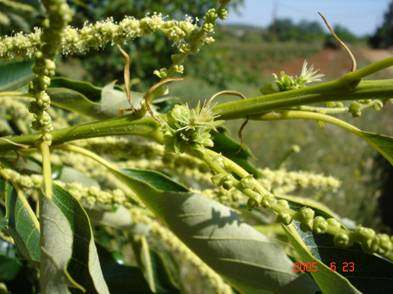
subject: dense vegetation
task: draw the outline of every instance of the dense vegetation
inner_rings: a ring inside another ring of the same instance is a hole
[[[352,55],[360,56],[361,49],[351,50],[335,35],[333,53],[342,46],[343,71],[326,81],[329,70],[320,72],[303,58],[318,52],[326,41],[326,34],[315,24],[303,22],[296,24],[283,20],[266,29],[217,27],[217,22],[226,18],[229,1],[134,1],[131,7],[128,1],[73,1],[71,7],[63,0],[44,0],[21,4],[14,1],[0,1],[8,10],[3,15],[3,30],[23,28],[13,22],[29,8],[36,12],[38,17],[26,20],[26,32],[0,38],[0,103],[0,291],[6,293],[131,293],[138,292],[179,293],[354,293],[392,290],[393,237],[381,232],[376,218],[377,187],[390,179],[369,159],[379,152],[381,164],[391,169],[393,162],[393,138],[371,131],[390,132],[387,114],[393,97],[393,83],[383,71],[393,65],[393,57],[370,63]],[[291,58],[300,61],[286,72],[279,65],[292,63]],[[322,130],[313,133],[314,126],[298,120],[320,124]],[[187,69],[191,76],[186,82],[180,78]],[[171,16],[147,12],[163,9]],[[351,39],[339,26],[335,32]],[[181,17],[190,12],[201,18]],[[36,20],[41,29],[30,29]]]
[[[381,26],[377,29],[376,33],[370,38],[370,43],[373,47],[378,48],[388,48],[393,46],[393,2],[391,2],[384,16],[383,22]]]

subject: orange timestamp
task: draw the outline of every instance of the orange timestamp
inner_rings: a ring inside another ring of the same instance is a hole
[[[317,268],[321,265],[316,261],[312,261],[310,262],[294,262],[293,266],[292,271],[296,273],[306,273],[304,272],[313,273],[317,272],[320,270]],[[330,270],[336,272],[338,271],[342,273],[351,273],[355,272],[355,262],[351,261],[344,261],[340,263],[338,263],[334,261],[331,261],[328,266]]]

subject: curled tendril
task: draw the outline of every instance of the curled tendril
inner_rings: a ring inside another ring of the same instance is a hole
[[[210,102],[211,102],[218,97],[226,95],[230,95],[239,97],[242,99],[247,99],[247,97],[242,93],[238,91],[229,90],[225,90],[216,93],[207,100]],[[240,127],[238,132],[238,136],[240,140],[241,146],[243,143],[243,132],[249,121],[249,120],[248,116],[244,121]]]

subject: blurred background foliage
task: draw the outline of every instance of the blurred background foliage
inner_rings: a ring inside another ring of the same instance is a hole
[[[348,71],[350,62],[345,54],[337,46],[320,22],[308,21],[295,22],[290,19],[277,19],[266,28],[222,23],[216,33],[216,43],[202,50],[198,56],[191,57],[186,65],[186,80],[172,86],[172,94],[193,102],[207,98],[219,90],[230,89],[241,91],[250,97],[257,96],[262,85],[272,80],[272,73],[284,70],[290,74],[299,73],[304,58],[326,75],[326,79],[333,79]],[[288,170],[306,170],[335,176],[343,182],[342,188],[336,193],[319,195],[311,194],[303,196],[321,200],[340,214],[360,223],[387,231],[393,226],[391,206],[387,199],[392,199],[392,168],[379,159],[367,145],[357,138],[334,127],[307,122],[289,122],[250,123],[244,133],[245,143],[250,146],[260,167],[276,168],[283,157],[294,144],[301,146],[301,152],[293,155],[284,163]],[[81,27],[86,21],[93,22],[110,17],[117,21],[128,15],[139,18],[153,11],[179,19],[187,15],[200,18],[207,9],[215,5],[216,0],[187,1],[181,0],[92,0],[88,1],[69,1],[75,11],[74,26]],[[77,79],[85,79],[102,86],[116,80],[123,82],[123,58],[115,47],[109,47],[100,52],[81,57],[63,58],[57,74]],[[132,58],[132,76],[135,90],[142,90],[154,82],[153,70],[168,65],[172,49],[162,36],[153,35],[123,46]],[[389,47],[393,45],[393,1],[388,8],[383,24],[372,36],[356,36],[343,26],[336,26],[335,31],[350,45],[358,59],[358,64],[363,65],[390,56],[392,52]],[[39,0],[21,1],[0,0],[0,30],[3,35],[23,31],[28,32],[41,21],[42,11]],[[371,111],[358,118],[344,117],[363,129],[393,135],[392,107],[388,107],[379,113]],[[235,136],[242,121],[234,121],[227,124]],[[233,1],[231,14],[242,8],[243,0]],[[393,78],[392,69],[379,74],[378,78]]]

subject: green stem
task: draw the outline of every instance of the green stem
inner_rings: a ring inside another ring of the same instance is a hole
[[[219,115],[219,119],[227,120],[232,119],[245,118],[250,115],[254,115],[279,109],[322,102],[337,101],[371,99],[386,99],[393,98],[393,80],[387,80],[361,81],[358,85],[354,77],[358,76],[351,73],[346,75],[342,78],[334,81],[322,83],[317,85],[289,91],[276,93],[243,100],[238,100],[225,103],[219,104],[214,107],[214,111]],[[371,71],[368,68],[366,72]]]
[[[278,120],[297,119],[321,121],[327,123],[335,125],[348,131],[358,136],[362,137],[362,133],[360,129],[342,120],[336,118],[332,116],[320,113],[306,111],[288,110],[290,111],[273,112],[257,116],[250,117],[250,119],[257,120],[263,120],[267,121]]]
[[[117,171],[117,167],[113,164],[103,158],[95,153],[91,151],[84,148],[73,145],[67,144],[69,145],[65,145],[59,146],[60,149],[80,154],[89,158],[93,160],[107,168],[112,171]]]
[[[206,155],[204,157],[205,162],[211,167],[212,167],[215,160],[213,160],[219,158],[222,162],[224,166],[225,167],[220,169],[223,169],[225,173],[229,172],[234,174],[240,178],[245,178],[250,176],[250,175],[247,171],[237,164],[231,160],[224,156],[212,150],[208,149],[204,149],[203,151]],[[263,195],[272,194],[268,191],[262,186],[259,182],[255,180],[255,184],[259,192]],[[221,172],[220,170],[216,170],[216,172]]]
[[[71,141],[90,138],[107,136],[124,135],[135,135],[149,138],[159,142],[163,141],[162,133],[159,130],[159,123],[152,118],[147,117],[134,121],[132,116],[123,116],[123,117],[105,120],[83,124],[51,132],[53,145],[60,144]],[[0,141],[0,151],[11,150],[21,148],[17,145],[32,146],[40,138],[41,134],[30,134],[28,135],[7,137]]]
[[[307,111],[320,113],[325,114],[338,114],[347,113],[348,111],[348,107],[326,107],[310,106],[304,105],[306,106],[300,106],[297,108],[294,109],[296,110]]]
[[[45,195],[48,199],[52,199],[53,194],[52,183],[52,173],[51,168],[50,151],[48,143],[46,141],[42,141],[40,144],[40,149],[42,157],[42,166],[43,182]]]

